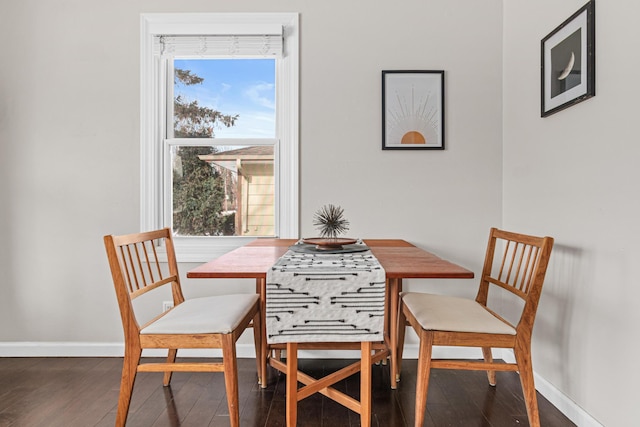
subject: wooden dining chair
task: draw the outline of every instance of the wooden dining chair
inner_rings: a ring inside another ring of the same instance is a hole
[[[431,368],[470,370],[487,370],[489,383],[494,387],[496,383],[495,371],[519,371],[530,426],[536,427],[540,425],[531,357],[531,340],[535,317],[553,242],[552,237],[536,237],[491,228],[479,289],[475,300],[448,296],[410,292],[402,294],[398,319],[399,335],[398,364],[401,360],[406,322],[413,327],[420,340],[416,391],[415,426],[423,426]],[[482,348],[484,360],[432,360],[432,346],[458,346]],[[508,299],[517,307],[506,310],[519,315],[519,320],[512,323],[487,306],[490,287],[494,293],[499,289],[506,291],[504,302]],[[516,363],[493,362],[491,348],[511,348],[514,352]]]
[[[259,296],[255,294],[241,294],[185,299],[181,287],[171,232],[167,229],[119,236],[108,235],[103,237],[119,306],[125,336],[125,351],[117,413],[116,426],[125,426],[137,372],[164,372],[164,385],[169,386],[172,372],[224,372],[224,376],[231,426],[239,426],[237,366],[235,345],[238,338],[253,321],[256,355],[260,355],[261,325]],[[170,286],[174,307],[166,312],[160,313],[151,320],[141,324],[136,316],[133,300],[139,297],[161,289],[166,285]],[[176,362],[177,350],[185,348],[222,348],[222,363],[207,363],[191,361]],[[142,349],[169,349],[165,363],[149,363],[141,361]],[[157,251],[160,245],[166,247],[167,263],[160,262]],[[257,356],[258,379],[264,367]]]

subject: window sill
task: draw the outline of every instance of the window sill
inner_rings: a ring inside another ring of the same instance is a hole
[[[177,261],[180,263],[201,263],[210,261],[223,255],[248,243],[257,239],[255,236],[245,237],[180,237],[174,236],[173,240]],[[159,247],[158,254],[161,260],[166,262],[167,259],[165,247]]]

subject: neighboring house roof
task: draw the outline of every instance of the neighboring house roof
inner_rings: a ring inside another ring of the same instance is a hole
[[[273,160],[274,152],[274,146],[251,146],[248,147],[225,151],[224,152],[198,156],[203,161],[211,162],[229,160]]]

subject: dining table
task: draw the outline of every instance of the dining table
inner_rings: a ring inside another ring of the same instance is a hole
[[[362,426],[370,425],[371,401],[371,364],[381,362],[385,364],[390,360],[390,387],[395,390],[400,377],[397,357],[399,300],[404,279],[467,279],[475,277],[473,272],[402,239],[362,239],[362,243],[367,246],[384,270],[386,281],[385,287],[384,324],[383,338],[378,342],[310,342],[268,343],[265,327],[267,321],[262,321],[262,327],[259,359],[262,366],[259,382],[262,388],[267,387],[267,365],[287,375],[287,425],[296,425],[296,402],[316,392],[324,395],[360,414]],[[267,309],[267,272],[295,245],[300,243],[301,239],[257,238],[249,243],[187,271],[187,278],[223,279],[228,278],[255,279],[256,293],[260,296],[263,320]],[[321,379],[313,378],[297,370],[297,349],[318,350],[334,350],[361,349],[361,360]],[[331,387],[334,383],[351,375],[361,370],[361,392],[359,401]],[[287,364],[282,362],[281,354],[286,349]],[[297,382],[305,386],[298,391]]]

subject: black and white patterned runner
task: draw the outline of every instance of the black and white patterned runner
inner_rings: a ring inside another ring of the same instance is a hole
[[[383,341],[385,298],[385,271],[370,250],[347,253],[304,253],[290,250],[281,257],[267,273],[266,284],[266,327],[268,343],[305,342],[342,342]]]

